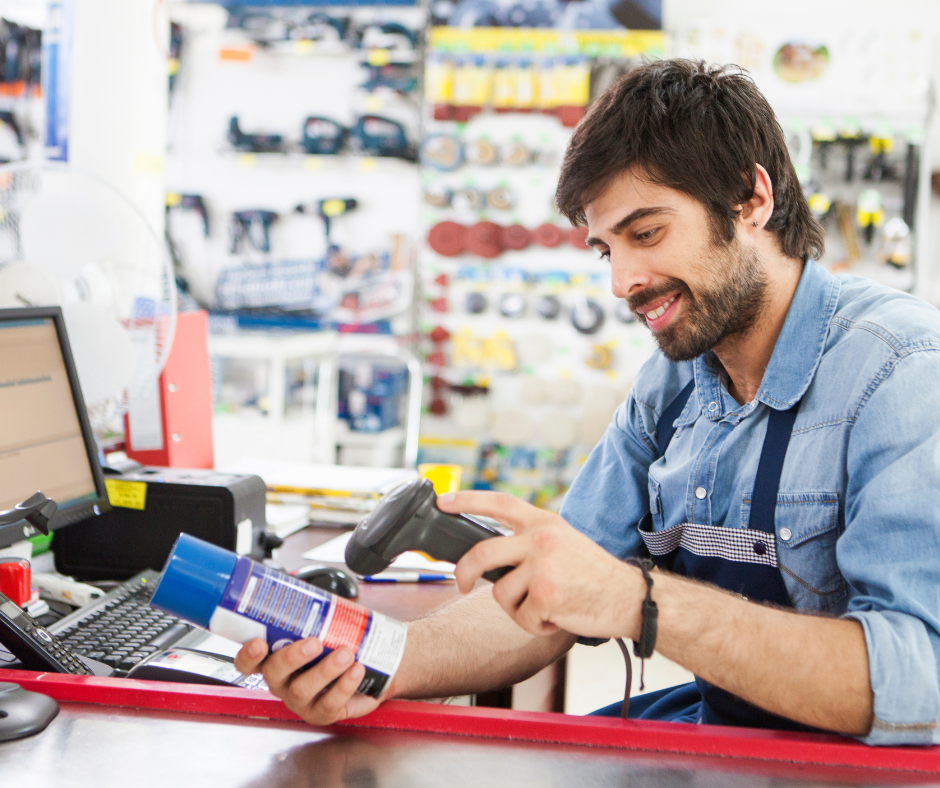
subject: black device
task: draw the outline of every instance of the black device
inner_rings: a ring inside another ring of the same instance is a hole
[[[423,478],[404,483],[384,496],[373,511],[356,527],[346,547],[345,560],[350,569],[362,576],[374,575],[386,569],[396,557],[409,550],[421,551],[434,559],[456,563],[470,548],[483,540],[503,535],[499,531],[462,515],[441,512],[436,505],[437,497],[431,482]],[[484,577],[494,583],[514,567],[501,567],[484,573]]]
[[[307,583],[315,586],[335,595],[347,598],[356,598],[359,594],[357,580],[347,572],[340,568],[314,564],[303,568],[293,573],[292,576]]]
[[[55,535],[52,546],[57,572],[86,580],[125,579],[145,569],[159,569],[164,565],[180,532],[185,532],[216,545],[261,561],[272,547],[276,547],[265,534],[265,483],[259,476],[221,473],[212,470],[147,467],[108,477],[114,481],[145,485],[143,509],[116,507],[106,515]]]
[[[179,644],[192,646],[205,637],[201,631],[174,616],[152,609],[149,604],[160,574],[152,570],[146,570],[119,585],[100,598],[50,625],[48,629],[62,644],[80,657],[93,659],[113,669],[116,676],[124,676],[140,662],[151,655]]]
[[[0,641],[22,664],[25,669],[37,671],[84,675],[108,676],[114,674],[110,667],[73,653],[71,649],[4,595],[0,593]]]
[[[0,742],[24,738],[44,730],[57,715],[60,708],[54,699],[38,693],[25,691],[17,684],[2,682],[0,686]]]
[[[98,460],[98,451],[89,422],[60,307],[0,309],[0,408],[7,426],[0,440],[0,509],[10,509],[40,490],[57,504],[57,509],[41,504],[32,518],[10,514],[11,521],[0,515],[0,549],[47,529],[54,531],[110,511],[104,479]]]
[[[267,686],[261,674],[243,675],[234,667],[234,660],[226,656],[201,652],[183,648],[173,648],[152,655],[143,660],[129,672],[128,678],[221,686],[232,686],[244,689],[268,690]]]

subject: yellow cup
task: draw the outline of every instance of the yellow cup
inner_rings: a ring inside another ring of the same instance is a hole
[[[462,470],[462,465],[427,463],[418,465],[418,471],[421,476],[431,481],[437,495],[458,491],[460,487],[460,482]]]

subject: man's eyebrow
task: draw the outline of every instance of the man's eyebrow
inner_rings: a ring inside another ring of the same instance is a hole
[[[674,213],[674,209],[664,206],[655,206],[653,207],[641,208],[634,211],[624,217],[609,229],[609,232],[614,235],[619,235],[626,231],[629,226],[638,220],[662,213]],[[591,246],[597,243],[604,243],[601,240],[593,237],[588,237],[585,241],[586,245]]]

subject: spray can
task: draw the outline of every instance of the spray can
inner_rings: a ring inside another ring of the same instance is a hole
[[[366,670],[357,692],[376,697],[383,692],[400,664],[407,636],[405,625],[244,557],[189,535],[181,533],[166,563],[150,605],[213,633],[240,643],[256,638],[264,639],[272,652],[302,638],[315,637],[323,644],[323,653],[310,666],[337,648],[349,647]]]

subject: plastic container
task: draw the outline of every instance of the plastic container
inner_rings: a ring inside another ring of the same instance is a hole
[[[315,637],[323,644],[324,652],[310,666],[336,648],[349,647],[366,670],[357,692],[376,697],[383,692],[400,664],[407,636],[405,625],[239,555],[184,533],[180,535],[168,559],[150,604],[154,607],[216,634],[240,643],[256,638],[265,639],[272,652],[302,638]]]

